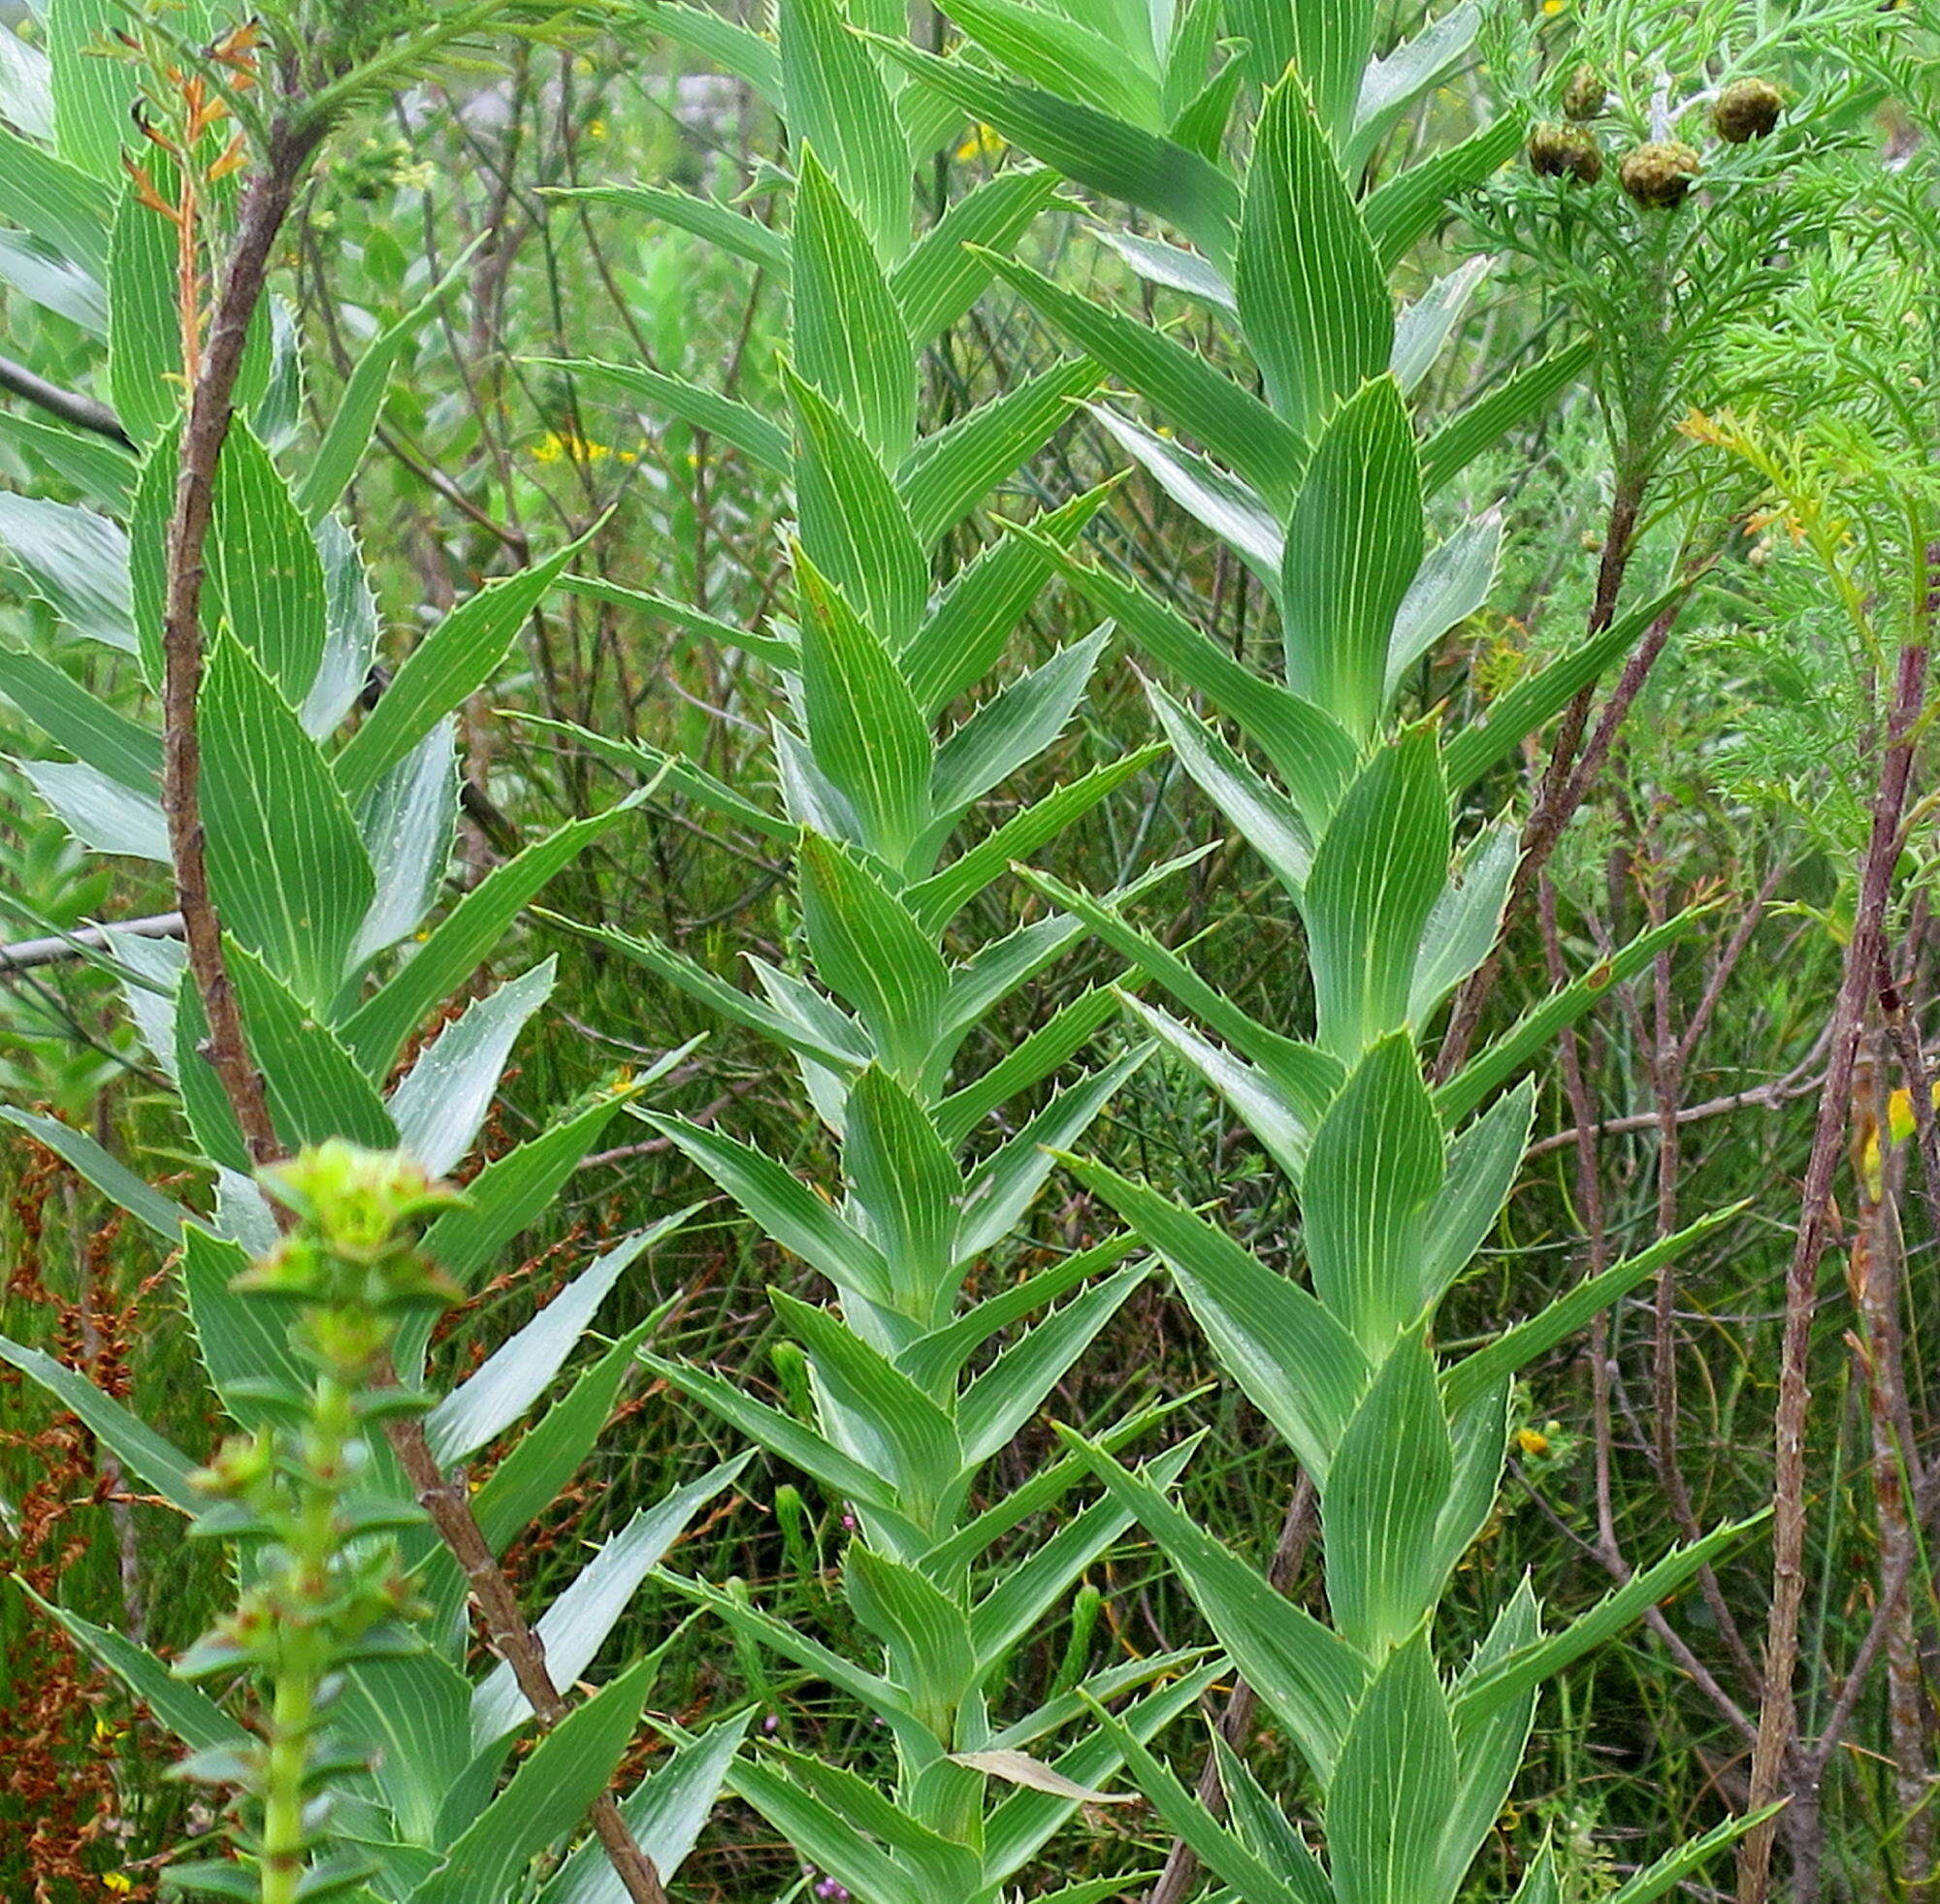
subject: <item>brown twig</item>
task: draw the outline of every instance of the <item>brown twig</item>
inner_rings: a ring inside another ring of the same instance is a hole
[[[261,302],[273,248],[323,127],[306,117],[274,124],[263,163],[244,189],[235,245],[227,264],[181,436],[177,489],[168,534],[163,633],[163,798],[190,971],[208,1021],[204,1054],[222,1082],[251,1156],[259,1166],[275,1160],[280,1148],[261,1078],[250,1052],[223,952],[221,929],[210,887],[200,796],[199,696],[206,663],[201,610],[216,469],[235,413],[235,389],[253,314]]]
[[[134,447],[113,411],[100,401],[58,387],[12,359],[0,356],[0,388],[22,398],[68,425],[103,436],[126,449]]]
[[[1756,1810],[1778,1796],[1797,1742],[1794,1686],[1805,1586],[1804,1560],[1807,1509],[1804,1438],[1810,1395],[1809,1356],[1820,1263],[1830,1237],[1834,1179],[1840,1158],[1868,999],[1874,986],[1912,771],[1916,726],[1924,702],[1928,657],[1925,647],[1910,644],[1902,649],[1867,844],[1861,863],[1855,921],[1833,1016],[1827,1071],[1803,1188],[1800,1221],[1787,1278],[1775,1437],[1772,1611],[1767,1635],[1759,1733],[1748,1802]],[[1818,1781],[1807,1766],[1792,1790],[1787,1829],[1797,1865],[1795,1886],[1801,1904],[1815,1895]],[[1766,1904],[1776,1820],[1749,1831],[1739,1850],[1739,1904]]]
[[[1521,910],[1590,782],[1575,770],[1594,697],[1594,683],[1581,690],[1564,712],[1538,793],[1523,831],[1520,858],[1504,920]],[[1640,476],[1619,482],[1607,518],[1591,609],[1586,624],[1586,638],[1594,638],[1611,626],[1635,539],[1646,487]],[[1441,1045],[1432,1068],[1433,1082],[1446,1082],[1464,1064],[1500,974],[1501,941],[1495,951],[1458,990]],[[1607,716],[1599,734],[1615,730]],[[1674,613],[1666,611],[1665,634]]]
[[[418,1416],[389,1420],[387,1436],[422,1507],[464,1574],[492,1651],[505,1661],[543,1728],[551,1730],[565,1716],[568,1706],[554,1684],[546,1663],[543,1643],[526,1619],[515,1591],[487,1543],[469,1503],[469,1491],[462,1475],[446,1475],[437,1465]],[[614,1871],[633,1904],[666,1904],[666,1893],[653,1861],[639,1846],[610,1791],[599,1794],[588,1817]]]
[[[1904,1823],[1899,1876],[1911,1888],[1923,1886],[1930,1865],[1924,1701],[1914,1609],[1904,1595],[1889,1596],[1886,1586],[1918,1551],[1908,1467],[1914,1444],[1905,1430],[1908,1414],[1903,1334],[1900,1315],[1905,1258],[1899,1212],[1905,1159],[1892,1143],[1886,1027],[1882,1025],[1857,1076],[1851,1117],[1858,1162],[1854,1239],[1847,1257],[1847,1282],[1857,1327],[1849,1338],[1864,1398],[1869,1431],[1882,1602],[1894,1608],[1885,1634],[1887,1714],[1894,1784]]]
[[[1680,1128],[1747,1108],[1777,1109],[1800,1097],[1807,1096],[1823,1086],[1823,1076],[1811,1077],[1796,1074],[1764,1085],[1677,1108],[1672,1118]],[[1654,1111],[1597,1120],[1588,1128],[1595,1137],[1630,1134],[1658,1128],[1662,1119]],[[1533,1145],[1529,1153],[1531,1159],[1572,1145],[1578,1139],[1578,1129],[1569,1129],[1542,1139]]]

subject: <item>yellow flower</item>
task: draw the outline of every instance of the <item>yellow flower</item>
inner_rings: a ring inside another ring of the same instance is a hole
[[[1532,1428],[1518,1429],[1516,1439],[1520,1450],[1527,1457],[1539,1458],[1548,1454],[1550,1450],[1550,1443],[1546,1436]]]
[[[1883,1158],[1878,1130],[1868,1121],[1861,1143],[1858,1171],[1869,1196],[1876,1200],[1883,1192]],[[1910,1088],[1901,1087],[1892,1092],[1888,1107],[1888,1122],[1893,1145],[1903,1145],[1915,1134],[1916,1124]],[[1931,1086],[1932,1102],[1940,1110],[1940,1081]]]
[[[133,1880],[120,1873],[109,1873],[102,1876],[101,1881],[103,1888],[113,1892],[127,1894],[134,1892],[135,1885]]]
[[[969,138],[956,150],[954,156],[958,163],[970,163],[998,156],[1004,148],[1005,142],[990,125],[979,122]]]
[[[571,459],[593,464],[613,458],[630,464],[637,461],[636,454],[629,451],[617,451],[601,443],[567,433],[556,432],[547,433],[533,449],[534,462],[549,465]]]

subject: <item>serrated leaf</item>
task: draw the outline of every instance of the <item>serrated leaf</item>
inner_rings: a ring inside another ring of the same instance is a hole
[[[801,706],[815,765],[848,800],[863,832],[861,843],[887,863],[896,867],[925,830],[930,817],[928,791],[935,754],[928,729],[908,684],[885,643],[799,549],[795,561],[806,610],[801,629]]]
[[[553,1601],[534,1628],[555,1686],[568,1686],[581,1679],[647,1574],[657,1565],[703,1504],[734,1481],[751,1457],[745,1454],[674,1490],[651,1506],[639,1509],[625,1526],[606,1540]],[[470,1704],[472,1742],[480,1751],[522,1723],[530,1708],[508,1662],[502,1661],[474,1690]]]
[[[30,232],[59,256],[72,260],[104,285],[110,276],[111,234],[117,197],[108,184],[8,127],[0,125],[0,214]]]
[[[529,568],[488,584],[446,615],[402,661],[383,694],[335,759],[336,778],[349,799],[359,800],[439,722],[493,677],[508,657],[524,622],[584,544],[583,537]]]
[[[588,1329],[604,1299],[642,1252],[674,1231],[694,1213],[692,1208],[657,1221],[605,1251],[503,1343],[472,1373],[447,1392],[426,1419],[426,1433],[440,1467],[451,1467],[485,1446],[521,1419],[546,1388]]]
[[[628,810],[624,806],[589,819],[569,823],[494,869],[428,933],[401,971],[365,1001],[340,1026],[342,1037],[369,1073],[379,1076],[388,1071],[398,1051],[427,1014],[465,982],[498,943],[507,925],[553,876]]]
[[[786,288],[792,268],[787,235],[729,206],[670,186],[635,184],[544,187],[543,197],[568,202],[608,204],[660,219],[768,272]]]
[[[1374,1367],[1379,1367],[1419,1309],[1421,1241],[1428,1208],[1444,1178],[1442,1136],[1412,1043],[1403,1032],[1377,1042],[1350,1074],[1340,1095],[1316,1127],[1302,1187],[1305,1239],[1316,1295],[1331,1312],[1348,1327]]]
[[[1454,1453],[1429,1352],[1417,1335],[1398,1341],[1346,1425],[1321,1489],[1321,1512],[1327,1542],[1329,1605],[1339,1631],[1374,1661],[1406,1640],[1433,1605],[1451,1564],[1435,1539],[1438,1518],[1453,1483]]]
[[[1587,1325],[1594,1315],[1652,1278],[1663,1268],[1694,1244],[1736,1220],[1743,1212],[1743,1204],[1711,1213],[1575,1286],[1533,1316],[1504,1330],[1494,1341],[1455,1363],[1441,1377],[1451,1414],[1471,1404],[1495,1383],[1510,1375]]]
[[[1454,873],[1425,920],[1408,993],[1407,1015],[1412,1023],[1423,1026],[1443,998],[1484,962],[1497,942],[1509,893],[1522,854],[1519,829],[1500,822],[1480,832],[1465,851]]]
[[[1302,79],[1290,70],[1274,84],[1262,107],[1246,186],[1235,279],[1241,321],[1276,409],[1302,438],[1312,439],[1330,410],[1387,369],[1395,346],[1391,297],[1367,231]]]
[[[1438,639],[1484,606],[1493,584],[1502,542],[1501,511],[1492,509],[1456,532],[1425,556],[1395,614],[1387,662],[1385,693],[1391,699],[1405,676]]]
[[[1222,1644],[1323,1782],[1329,1778],[1366,1680],[1366,1665],[1341,1638],[1278,1593],[1189,1517],[1098,1448],[1067,1430],[1059,1432],[1115,1496],[1130,1508],[1177,1567],[1182,1581]]]
[[[347,975],[350,951],[374,894],[374,876],[350,811],[314,742],[255,659],[232,636],[215,642],[201,694],[202,799],[210,884],[223,925],[242,945],[257,953],[305,1004],[323,1011],[335,1000]]]
[[[1208,453],[1239,472],[1274,507],[1283,509],[1291,499],[1306,455],[1302,438],[1264,403],[1168,334],[1116,312],[1024,266],[992,257],[989,268],[1075,343],[1154,405],[1170,425],[1197,441]]]
[[[325,577],[316,544],[287,484],[255,436],[240,421],[230,427],[216,470],[206,559],[232,637],[242,644],[289,705],[301,709],[314,682],[325,651],[327,621]]]
[[[1397,613],[1422,565],[1423,528],[1420,478],[1409,421],[1396,382],[1384,375],[1359,389],[1328,421],[1310,464],[1286,530],[1280,597],[1287,686],[1332,715],[1363,745],[1374,735],[1385,705],[1388,663]]]
[[[1333,1886],[1340,1904],[1439,1904],[1446,1894],[1437,1860],[1423,1852],[1439,1843],[1457,1794],[1456,1749],[1448,1703],[1438,1679],[1425,1636],[1420,1635],[1388,1656],[1357,1710],[1328,1789],[1325,1817]]]
[[[719,1722],[695,1738],[683,1738],[619,1804],[624,1823],[664,1882],[675,1876],[707,1823],[754,1712]],[[628,1891],[600,1845],[590,1841],[574,1852],[541,1892],[538,1904],[627,1904]]]
[[[26,1581],[16,1581],[23,1592],[100,1665],[114,1674],[133,1696],[191,1751],[244,1751],[253,1743],[251,1735],[204,1693],[172,1675],[167,1662],[122,1636],[43,1597]]]
[[[779,11],[780,66],[791,134],[824,165],[856,213],[878,258],[887,266],[900,259],[910,246],[911,166],[889,92],[867,47],[853,32],[838,0],[792,0]]]
[[[647,1120],[703,1169],[775,1242],[797,1255],[840,1287],[857,1293],[882,1307],[894,1308],[895,1295],[891,1275],[876,1247],[842,1220],[832,1208],[765,1153],[720,1133],[679,1120],[654,1115]]]
[[[978,249],[1002,250],[1017,239],[1039,212],[1052,202],[1061,179],[1053,170],[1021,166],[981,182],[955,202],[891,271],[889,282],[914,344],[922,349],[965,315],[988,280],[989,269]]]
[[[80,506],[0,491],[0,545],[20,567],[33,594],[48,603],[75,635],[121,652],[133,652],[137,643],[129,575],[129,540],[120,528],[106,517]]]
[[[1205,158],[1169,140],[1056,95],[990,77],[955,59],[944,59],[897,42],[875,38],[881,51],[954,102],[975,120],[991,125],[1006,139],[1073,179],[1106,195],[1138,205],[1179,227],[1214,259],[1230,257],[1239,210],[1238,192],[1226,175]]]
[[[913,444],[916,430],[917,375],[909,336],[864,228],[812,150],[803,150],[792,230],[792,339],[796,367],[806,380],[820,389],[840,410],[887,467],[893,467]]]
[[[374,1086],[329,1025],[321,1021],[258,954],[238,943],[227,947],[228,964],[244,1022],[250,1053],[262,1075],[265,1094],[277,1133],[291,1149],[340,1137],[372,1149],[388,1150],[397,1144],[397,1131]]]
[[[421,1052],[386,1101],[401,1143],[434,1178],[443,1176],[463,1161],[488,1112],[513,1043],[525,1024],[551,995],[557,961],[550,959],[474,1001]]]
[[[761,468],[786,477],[792,468],[788,436],[779,427],[744,403],[692,382],[641,366],[613,364],[592,360],[538,357],[529,360],[539,369],[629,394],[734,447]]]
[[[896,474],[896,484],[922,547],[928,549],[1034,457],[1070,419],[1078,402],[1094,388],[1101,372],[1087,359],[1036,373],[1000,396],[973,407],[942,429],[921,438]]]
[[[110,307],[108,384],[119,424],[137,443],[151,444],[177,426],[185,393],[178,282],[178,255],[176,230],[162,212],[142,201],[135,181],[124,178],[113,219],[106,277]],[[173,167],[161,160],[162,189],[172,190]]]
[[[1073,1165],[1078,1179],[1105,1199],[1164,1260],[1223,1366],[1314,1474],[1324,1480],[1337,1444],[1370,1374],[1369,1363],[1346,1329],[1307,1291],[1270,1269],[1215,1225],[1097,1163]]]
[[[52,663],[23,650],[0,647],[0,693],[55,743],[121,786],[151,798],[158,787],[161,760],[159,737],[118,712]]]
[[[56,1118],[8,1106],[0,1106],[0,1119],[24,1131],[58,1155],[85,1180],[172,1246],[178,1240],[187,1213],[181,1207],[155,1190],[101,1146],[94,1138]]]
[[[787,380],[796,422],[795,487],[800,543],[818,572],[834,584],[890,654],[900,654],[913,638],[922,620],[929,584],[923,542],[878,454],[817,389],[791,375]]]
[[[476,1899],[503,1894],[532,1858],[577,1825],[589,1806],[605,1789],[636,1727],[649,1686],[650,1662],[643,1662],[569,1711],[557,1727],[541,1738],[509,1782],[452,1844],[437,1871],[412,1892],[412,1904],[476,1904]]]
[[[1028,535],[1008,535],[986,548],[947,585],[900,662],[924,717],[932,717],[982,679],[1001,657],[1018,620],[1030,606],[1052,568],[1049,550],[1068,548],[1105,500],[1108,490],[1101,486],[1034,520]]]
[[[1433,733],[1423,726],[1379,750],[1344,795],[1316,849],[1301,901],[1308,928],[1317,1017],[1316,1042],[1344,1064],[1353,1064],[1368,1046],[1407,1022],[1418,945],[1446,881],[1453,829]]]

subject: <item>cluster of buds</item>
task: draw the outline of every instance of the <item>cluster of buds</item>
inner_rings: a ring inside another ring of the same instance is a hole
[[[330,171],[329,181],[345,199],[370,204],[385,203],[397,189],[427,189],[434,179],[434,167],[415,157],[411,145],[401,140],[370,139],[336,160]]]
[[[463,1201],[456,1187],[434,1179],[405,1153],[372,1151],[334,1139],[264,1173],[264,1187],[298,1219],[276,1245],[236,1279],[236,1290],[293,1303],[299,1307],[298,1345],[330,1375],[351,1387],[371,1378],[399,1317],[412,1310],[449,1307],[464,1292],[417,1247],[417,1236],[425,1221]]]
[[[1589,126],[1608,108],[1609,92],[1602,76],[1586,62],[1573,71],[1561,95],[1563,121],[1537,124],[1529,140],[1527,153],[1532,169],[1542,177],[1568,179],[1587,187],[1600,182],[1606,166],[1603,148]],[[1623,191],[1639,207],[1668,210],[1682,204],[1702,171],[1701,153],[1685,141],[1667,137],[1638,145],[1622,156],[1617,177]],[[1783,94],[1767,81],[1747,78],[1724,88],[1711,104],[1711,126],[1719,138],[1729,144],[1741,145],[1767,137],[1775,130],[1784,108]]]
[[[328,1828],[332,1783],[354,1764],[329,1731],[329,1714],[345,1664],[414,1644],[408,1623],[422,1616],[395,1540],[396,1531],[422,1519],[415,1502],[385,1492],[375,1478],[368,1428],[375,1417],[425,1404],[390,1377],[391,1345],[407,1312],[446,1306],[461,1293],[417,1245],[424,1221],[461,1199],[407,1157],[331,1141],[263,1174],[263,1186],[293,1214],[289,1233],[231,1283],[237,1293],[295,1307],[290,1341],[312,1374],[250,1392],[264,1418],[252,1432],[229,1438],[192,1480],[206,1503],[193,1532],[247,1548],[251,1559],[238,1601],[175,1665],[180,1677],[246,1674],[258,1694],[250,1721],[258,1738],[245,1750],[195,1755],[178,1769],[182,1776],[232,1788],[238,1848],[260,1876],[263,1904],[289,1904],[315,1891],[312,1858]],[[177,1868],[178,1886],[233,1891],[237,1866],[221,1862]]]
[[[233,118],[228,103],[204,76],[170,64],[163,68],[168,124],[152,100],[138,96],[130,110],[143,139],[168,155],[184,174],[200,163],[204,181],[210,184],[241,169],[246,155],[245,137],[240,129],[233,130],[215,159],[202,162],[202,149],[210,133],[218,134]],[[257,81],[261,29],[253,19],[232,30],[205,49],[207,58],[226,72],[228,86],[239,92],[252,90]],[[141,203],[178,223],[188,215],[190,206],[181,192],[173,200],[161,193],[146,167],[124,154],[123,161]],[[121,34],[122,43],[137,53],[141,49],[132,36]]]

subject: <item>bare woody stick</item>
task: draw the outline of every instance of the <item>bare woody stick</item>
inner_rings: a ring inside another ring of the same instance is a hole
[[[1924,702],[1929,652],[1912,644],[1902,649],[1868,841],[1861,864],[1855,922],[1833,1017],[1827,1077],[1804,1183],[1799,1228],[1787,1280],[1775,1444],[1773,1597],[1765,1650],[1764,1683],[1748,1803],[1756,1810],[1781,1793],[1788,1762],[1798,1756],[1794,1688],[1805,1581],[1805,1431],[1810,1393],[1809,1350],[1819,1267],[1829,1239],[1834,1180],[1842,1149],[1868,999],[1876,985],[1887,910],[1909,791],[1918,726]],[[1741,1843],[1738,1871],[1739,1904],[1763,1904],[1768,1895],[1775,1820],[1754,1828]],[[1817,1799],[1818,1772],[1807,1765],[1793,1793],[1793,1829],[1811,1844]]]

